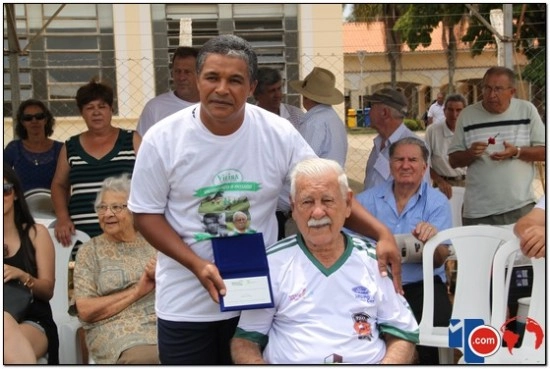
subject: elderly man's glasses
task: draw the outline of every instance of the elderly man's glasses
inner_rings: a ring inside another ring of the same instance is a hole
[[[483,93],[488,94],[494,93],[498,95],[511,88],[512,87],[508,87],[494,86],[496,87],[488,86],[483,86]]]
[[[107,210],[110,209],[112,213],[117,214],[121,212],[128,207],[127,206],[126,204],[115,204],[107,205],[103,204],[95,207],[96,210],[98,214],[102,214],[106,213]]]
[[[3,186],[3,192],[4,196],[8,196],[12,194],[14,190],[14,184],[10,183],[4,183]]]
[[[31,121],[34,119],[38,120],[42,120],[46,118],[46,114],[42,112],[43,113],[31,114],[25,114],[22,116],[22,120],[25,121]]]

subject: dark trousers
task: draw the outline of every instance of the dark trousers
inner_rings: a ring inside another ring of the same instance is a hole
[[[434,326],[448,326],[452,311],[452,306],[447,293],[447,288],[439,276],[434,276],[434,293],[433,302],[435,307],[434,312]],[[409,304],[417,322],[421,322],[423,302],[423,281],[404,285],[403,284],[404,296]],[[417,345],[417,350],[419,358],[419,364],[424,365],[434,365],[439,364],[438,348]]]
[[[239,316],[228,320],[209,322],[176,322],[159,319],[157,319],[158,331],[158,342],[159,356],[161,364],[186,365],[227,365],[232,364],[230,349],[230,341],[234,334],[239,318]]]

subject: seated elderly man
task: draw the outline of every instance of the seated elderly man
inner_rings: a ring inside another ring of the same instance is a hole
[[[133,217],[127,206],[130,189],[129,175],[125,174],[119,177],[110,177],[105,179],[97,196],[95,207],[103,233],[83,244],[78,250],[74,273],[74,296],[79,319],[83,322],[86,335],[86,343],[95,364],[159,364],[155,307],[155,281],[156,251],[134,227]]]
[[[390,278],[380,276],[375,258],[374,247],[367,239],[348,235],[342,231],[345,219],[350,215],[352,196],[345,173],[338,163],[327,159],[315,158],[299,162],[291,173],[291,200],[292,214],[300,233],[277,242],[267,249],[275,308],[243,311],[231,345],[232,358],[236,364],[301,364],[346,363],[367,364],[380,363],[403,364],[412,362],[415,344],[418,340],[418,326],[405,299],[396,293]]]
[[[391,179],[359,194],[356,199],[378,219],[382,221],[395,235],[406,235],[424,243],[439,231],[452,227],[452,218],[450,205],[446,196],[423,180],[426,171],[429,153],[425,143],[416,137],[407,137],[394,142],[389,149]],[[448,245],[439,245],[434,255],[434,303],[436,307],[434,326],[448,326],[452,310],[445,283],[444,263],[449,253]],[[423,270],[421,258],[402,265],[404,295],[411,307],[416,318],[419,323],[422,315],[423,293]],[[439,362],[437,348],[417,346],[420,364],[435,364]]]

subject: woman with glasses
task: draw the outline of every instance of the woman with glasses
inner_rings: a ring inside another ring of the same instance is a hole
[[[19,324],[9,313],[4,311],[4,364],[36,364],[38,358],[48,354],[48,364],[58,364],[58,350],[59,346],[57,328],[52,316],[52,312],[49,301],[53,297],[55,277],[55,250],[48,231],[44,226],[35,223],[24,198],[21,184],[14,170],[4,162],[3,188],[4,192],[4,207],[3,248],[4,264],[3,271],[4,283],[13,280],[18,280],[33,292],[33,300],[27,312]]]
[[[42,188],[49,190],[56,169],[58,157],[63,144],[48,137],[52,136],[55,119],[43,102],[32,98],[21,103],[17,112],[15,126],[15,132],[20,139],[11,141],[4,150],[4,161],[12,167],[20,179],[23,191],[26,192],[33,189]]]
[[[76,312],[84,327],[87,346],[93,360],[98,364],[159,364],[155,307],[155,282],[156,250],[135,230],[132,213],[126,208],[130,190],[130,180],[127,174],[117,177],[110,177],[104,180],[95,202],[95,207],[103,233],[83,244],[78,251],[74,271],[74,296]]]
[[[134,166],[136,155],[141,139],[137,132],[118,128],[112,125],[113,106],[114,96],[112,88],[106,84],[93,80],[79,88],[76,95],[76,103],[87,127],[86,131],[72,137],[66,141],[61,151],[51,188],[52,199],[57,219],[55,226],[55,236],[59,242],[66,246],[70,245],[71,237],[76,229],[87,233],[90,237],[94,237],[102,233],[93,205],[94,200],[102,182],[107,177],[119,175],[123,173],[132,173]]]

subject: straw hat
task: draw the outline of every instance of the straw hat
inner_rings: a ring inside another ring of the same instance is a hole
[[[289,85],[295,90],[304,96],[316,102],[329,105],[334,105],[342,103],[344,100],[343,94],[335,88],[335,76],[330,71],[323,68],[315,67],[305,78],[304,80],[294,80],[289,82]]]

